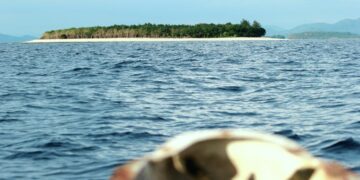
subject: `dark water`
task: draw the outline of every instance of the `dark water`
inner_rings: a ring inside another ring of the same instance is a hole
[[[151,151],[169,137],[185,131],[214,128],[246,128],[284,135],[302,144],[317,156],[340,161],[354,170],[360,172],[360,40],[333,40],[329,41],[232,42],[186,42],[138,43],[48,44],[0,44],[0,179],[91,179],[107,179],[115,166]]]

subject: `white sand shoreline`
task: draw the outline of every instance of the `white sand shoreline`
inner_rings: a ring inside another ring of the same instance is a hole
[[[104,38],[82,39],[38,39],[25,42],[26,43],[80,43],[99,42],[178,42],[199,41],[270,41],[287,40],[285,39],[280,39],[264,37],[231,37],[229,38]]]

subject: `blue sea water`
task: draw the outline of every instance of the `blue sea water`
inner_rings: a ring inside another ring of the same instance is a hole
[[[0,44],[0,179],[108,179],[115,167],[149,152],[169,138],[184,131],[224,128],[244,128],[283,135],[294,140],[310,150],[315,156],[339,161],[355,171],[360,172],[360,40],[295,40],[291,41],[224,42],[155,42],[44,44]]]

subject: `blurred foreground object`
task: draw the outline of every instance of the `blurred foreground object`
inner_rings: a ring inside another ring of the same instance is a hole
[[[262,134],[240,130],[210,130],[183,134],[176,137],[165,144],[156,151],[140,160],[132,162],[119,168],[115,171],[111,180],[360,180],[359,176],[347,170],[340,165],[330,162],[326,162],[315,158],[305,150],[294,142],[279,136]]]

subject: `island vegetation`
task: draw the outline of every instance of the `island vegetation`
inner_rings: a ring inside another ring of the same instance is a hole
[[[94,27],[74,28],[49,31],[44,33],[41,39],[70,39],[93,38],[212,38],[235,37],[260,37],[265,35],[266,31],[259,22],[255,21],[251,24],[248,20],[244,20],[238,24],[227,23],[225,24],[208,24],[204,23],[193,25],[180,25],[158,24],[154,24],[148,23],[140,25],[116,25],[105,27],[100,26]]]

